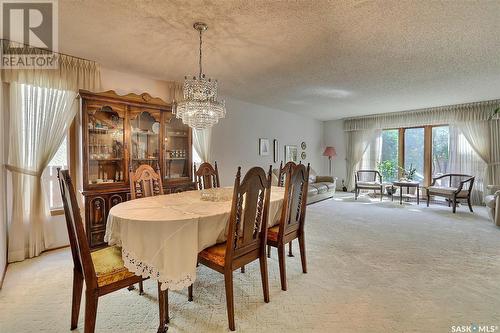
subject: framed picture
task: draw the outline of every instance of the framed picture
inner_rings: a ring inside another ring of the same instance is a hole
[[[285,162],[292,161],[296,163],[298,162],[298,149],[296,145],[285,145]]]
[[[269,139],[264,138],[260,138],[259,141],[259,155],[264,156],[268,156],[270,153],[270,146]]]
[[[277,139],[274,139],[273,146],[274,144],[274,161],[276,164],[279,160],[279,143]]]

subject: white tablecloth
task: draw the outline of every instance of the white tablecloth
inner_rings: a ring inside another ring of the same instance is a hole
[[[163,289],[179,290],[191,285],[196,278],[196,270],[197,256],[200,251],[226,239],[226,227],[231,208],[231,201],[220,202],[202,201],[199,191],[190,191],[180,193],[137,199],[118,204],[111,209],[108,217],[105,238],[109,245],[117,245],[122,247],[122,255],[126,269],[134,273],[160,281]],[[284,194],[284,188],[272,186],[271,195],[269,226],[276,224],[280,217]]]

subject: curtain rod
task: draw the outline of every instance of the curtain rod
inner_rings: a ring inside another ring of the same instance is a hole
[[[1,38],[0,41],[1,41],[3,45],[4,40],[5,41],[9,43],[11,42],[20,45],[31,48],[39,50],[44,52],[48,52],[73,58],[87,61],[91,62],[95,62],[97,61],[87,59],[85,58],[75,56],[60,52],[57,52],[50,50],[38,47],[35,47],[28,44],[18,42],[5,39]]]
[[[415,109],[403,110],[390,112],[373,114],[369,115],[350,117],[341,118],[341,120],[354,120],[389,116],[396,114],[400,114],[402,112],[427,112],[445,108],[454,109],[474,105],[478,105],[486,104],[484,105],[492,104],[490,105],[499,104],[500,106],[500,99],[495,99],[491,100],[481,101],[465,103],[458,104],[444,105],[434,107]]]

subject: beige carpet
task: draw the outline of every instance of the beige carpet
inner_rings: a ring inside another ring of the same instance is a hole
[[[308,274],[301,274],[300,257],[287,258],[289,292],[280,291],[278,266],[275,252],[269,261],[271,301],[268,305],[263,302],[258,264],[249,265],[245,274],[235,272],[236,329],[241,332],[451,332],[454,325],[482,324],[500,326],[500,229],[488,221],[485,209],[479,206],[473,215],[462,206],[454,216],[448,207],[438,206],[430,207],[374,201],[365,196],[358,201],[338,196],[334,199],[308,206],[307,225]],[[47,252],[39,258],[10,265],[0,295],[0,332],[69,332],[72,264],[69,249]],[[171,324],[169,332],[227,332],[223,276],[201,266],[195,288],[195,302],[187,302],[187,291],[171,292]],[[134,291],[123,290],[100,299],[96,332],[156,332],[158,318],[156,284],[152,281],[145,281],[146,295],[140,296]],[[78,332],[83,332],[83,314],[82,310]]]

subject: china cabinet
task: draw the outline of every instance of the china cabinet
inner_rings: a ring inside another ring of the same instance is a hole
[[[81,108],[81,141],[82,153],[81,160],[83,185],[81,191],[84,198],[86,231],[90,248],[105,246],[104,237],[107,218],[109,209],[117,204],[130,199],[129,186],[129,172],[142,164],[151,165],[156,171],[159,167],[165,194],[195,189],[191,172],[192,158],[191,154],[192,136],[191,129],[172,115],[171,106],[158,98],[154,98],[146,93],[140,95],[132,94],[121,96],[112,91],[93,93],[81,90],[80,94]]]

